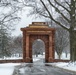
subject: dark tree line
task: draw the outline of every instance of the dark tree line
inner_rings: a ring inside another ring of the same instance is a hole
[[[10,57],[14,55],[14,56],[18,54],[19,57],[22,57],[22,51],[23,53],[22,48],[22,36],[21,35],[12,37],[11,38],[8,34],[8,36],[5,34],[1,35],[2,37],[2,39],[0,39],[0,56],[2,59],[5,55],[5,57]]]
[[[12,54],[17,54],[18,52],[19,56],[22,56],[23,53],[22,48],[23,50],[22,45],[22,36],[20,34],[19,36],[13,37],[13,39],[11,43],[10,48]]]

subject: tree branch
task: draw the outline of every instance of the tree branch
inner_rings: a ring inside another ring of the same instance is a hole
[[[69,29],[64,26],[59,22],[54,19],[47,8],[42,0],[40,0],[44,7],[48,13],[50,18],[51,19],[60,26],[67,30]]]
[[[58,2],[56,1],[58,0],[54,0],[57,4],[63,8],[69,13],[70,11],[65,7]]]
[[[44,17],[49,18],[51,18],[49,16],[45,15],[41,12],[37,10],[36,9],[37,13],[40,13],[38,14]]]
[[[21,18],[17,17],[14,17],[6,21],[4,21],[4,23],[12,20],[17,20],[15,19],[19,20]]]
[[[2,18],[2,22],[8,17],[12,15],[16,12],[16,10],[11,13],[7,15],[3,14],[4,15],[5,15],[3,19]]]
[[[69,6],[71,5],[65,0],[66,4]]]
[[[60,12],[60,10],[51,3],[50,0],[47,1],[50,3],[51,7],[52,6],[56,9],[59,14],[61,14],[62,17],[70,23],[70,20],[63,15],[64,14]]]

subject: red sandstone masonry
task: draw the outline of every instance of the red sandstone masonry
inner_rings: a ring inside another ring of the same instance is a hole
[[[22,63],[26,62],[26,61],[22,59],[17,59],[19,60],[0,60],[0,63]],[[51,62],[69,62],[71,60],[65,60],[57,59],[53,59],[55,60],[51,60]],[[32,61],[31,60],[31,62],[32,62]]]

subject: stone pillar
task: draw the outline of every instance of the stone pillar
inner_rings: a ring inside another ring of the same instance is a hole
[[[45,62],[48,63],[49,53],[49,41],[46,41],[45,44]]]
[[[25,37],[26,33],[27,32],[23,31],[23,61],[26,62],[25,60],[26,54],[26,40],[25,42],[26,39],[26,35]]]
[[[26,62],[30,62],[29,51],[29,35],[26,35]]]
[[[50,34],[49,37],[49,55],[48,62],[51,62],[53,58],[52,55],[53,57],[52,53],[53,55],[52,51],[53,47],[52,49],[52,34]]]
[[[52,49],[53,57],[52,55],[53,59],[55,59],[55,53],[54,49],[55,43],[55,39],[54,34],[55,36],[55,31],[53,31],[52,40],[52,45],[53,51]]]

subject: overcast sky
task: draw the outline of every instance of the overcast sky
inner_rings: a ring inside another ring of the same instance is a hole
[[[38,19],[40,18],[36,19],[30,16],[28,18],[27,13],[29,12],[24,12],[21,16],[21,21],[18,23],[19,24],[15,26],[15,30],[12,32],[12,36],[17,36],[23,33],[22,32],[20,29],[21,28],[26,27],[27,26],[33,22],[44,22],[44,19]]]

